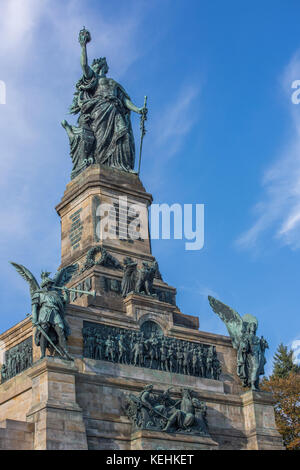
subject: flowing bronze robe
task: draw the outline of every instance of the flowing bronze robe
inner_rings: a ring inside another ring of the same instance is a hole
[[[125,100],[130,99],[122,86],[110,78],[100,77],[93,72],[90,78],[82,77],[76,85],[77,89],[71,109],[71,112],[76,114],[79,110],[82,114],[90,114],[92,122],[91,126],[96,139],[95,162],[126,171],[130,171],[134,169],[135,151],[135,146],[130,117],[130,110],[126,107]]]

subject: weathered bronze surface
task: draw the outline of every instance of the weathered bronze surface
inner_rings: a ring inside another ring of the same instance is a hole
[[[241,380],[244,387],[251,387],[252,390],[259,390],[259,376],[264,374],[264,366],[266,362],[265,355],[265,351],[268,347],[268,344],[264,337],[259,338],[256,334],[258,323],[257,319],[252,315],[246,314],[242,317],[234,310],[213,297],[209,296],[208,299],[213,310],[221,319],[225,324],[232,340],[233,347],[237,350],[237,374]]]
[[[18,374],[22,372],[31,366],[33,361],[32,346],[32,338],[31,336],[17,345],[5,351],[4,363],[2,364],[1,371],[1,383],[2,383]]]
[[[79,126],[73,126],[69,124],[66,120],[63,120],[61,124],[65,129],[68,135],[70,143],[70,154],[72,159],[73,167],[71,175],[71,180],[75,177],[88,166],[94,163],[94,154],[95,142],[96,142],[94,134],[90,126],[91,120],[90,115],[83,115],[79,117],[78,122]]]
[[[185,433],[209,436],[206,415],[207,408],[205,403],[194,396],[192,391],[188,389],[181,389],[182,397],[178,400],[171,399],[170,389],[162,393],[154,393],[152,384],[146,386],[142,392],[138,395],[130,394],[126,394],[124,409],[125,413],[132,423],[135,429],[145,429],[168,432]]]
[[[152,263],[142,262],[142,268],[137,268],[137,263],[133,261],[130,257],[124,258],[124,272],[121,287],[122,296],[125,297],[131,292],[140,293],[151,296],[157,296],[153,292],[153,282],[155,277],[161,276],[159,272],[158,265],[156,261]]]
[[[97,163],[120,169],[124,171],[133,171],[135,160],[135,146],[130,117],[131,111],[142,115],[142,138],[145,132],[144,124],[147,114],[146,104],[141,109],[131,102],[130,98],[122,86],[111,78],[107,78],[108,68],[105,56],[94,60],[91,67],[88,64],[86,44],[91,41],[91,35],[84,27],[79,34],[79,42],[81,46],[81,64],[83,75],[76,85],[73,102],[70,108],[72,114],[79,114],[78,127],[70,125],[65,119],[62,123],[69,136],[71,149],[71,157],[73,162],[72,179],[92,163]]]
[[[83,333],[84,347],[83,356],[89,358],[108,361],[176,373],[219,380],[221,372],[221,367],[220,362],[217,357],[215,346],[211,346],[164,336],[163,332],[158,324],[152,321],[147,321],[141,327],[140,331],[132,330],[88,322],[84,322]]]
[[[85,263],[79,272],[82,273],[88,269],[96,265],[100,265],[106,267],[123,270],[123,266],[119,263],[117,259],[110,254],[104,247],[99,246],[95,246],[88,251]],[[98,260],[94,259],[98,253],[102,254]]]
[[[55,351],[63,357],[70,359],[67,347],[67,339],[71,332],[68,324],[65,318],[65,308],[67,303],[69,303],[69,292],[67,288],[62,289],[70,280],[75,271],[78,269],[78,265],[71,265],[64,268],[57,272],[53,279],[49,277],[50,272],[42,272],[41,277],[41,284],[39,285],[33,274],[26,268],[19,264],[11,263],[25,280],[29,283],[32,306],[32,324],[36,327],[35,336],[35,344],[41,348],[41,357],[44,357],[48,348],[52,355]]]

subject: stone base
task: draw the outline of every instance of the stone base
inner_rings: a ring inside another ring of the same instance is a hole
[[[138,430],[131,435],[131,450],[218,450],[219,445],[209,437],[190,435],[178,433],[171,433],[149,430]]]
[[[282,438],[276,427],[274,412],[274,401],[272,395],[266,392],[255,392],[250,390],[242,395],[244,409],[245,425],[245,429],[247,437],[247,450],[286,450],[282,442]]]
[[[148,449],[154,450],[211,449],[234,450],[283,450],[282,439],[276,428],[272,394],[265,392],[242,391],[235,380],[236,355],[228,338],[174,325],[161,313],[156,322],[165,327],[168,336],[215,345],[222,364],[223,373],[219,381],[112,362],[83,358],[82,328],[84,320],[110,325],[137,329],[143,318],[139,314],[143,308],[147,320],[152,313],[145,310],[149,308],[144,300],[137,306],[138,298],[128,296],[127,305],[131,304],[137,310],[136,315],[131,316],[113,309],[72,306],[68,307],[68,319],[72,332],[69,342],[69,349],[75,361],[67,361],[57,357],[48,357],[34,361],[33,365],[0,385],[0,449],[59,449],[131,450]],[[207,419],[210,438],[180,433],[170,433],[148,430],[133,432],[131,423],[124,413],[124,399],[129,392],[138,396],[148,384],[154,385],[154,391],[163,392],[170,388],[173,400],[181,399],[181,388],[188,388],[207,404]],[[3,335],[5,347],[15,346],[28,337],[30,319],[22,322]]]
[[[72,361],[68,361],[55,357],[46,357],[33,365],[28,374],[32,381],[32,404],[31,408],[27,414],[27,420],[35,425],[34,445],[34,449],[39,450],[87,450],[87,445],[86,430],[83,418],[82,410],[78,405],[76,401],[75,378],[76,368]]]

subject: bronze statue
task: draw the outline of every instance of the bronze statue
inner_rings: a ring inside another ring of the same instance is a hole
[[[95,137],[92,130],[90,126],[91,122],[91,116],[87,114],[85,115],[80,115],[78,122],[79,126],[73,126],[69,124],[66,120],[63,120],[61,124],[65,129],[68,135],[70,144],[70,153],[72,160],[73,166],[71,174],[71,179],[75,178],[80,172],[90,165],[94,163],[94,159]]]
[[[42,272],[41,277],[41,285],[39,285],[36,279],[28,269],[19,264],[11,263],[25,280],[29,282],[32,306],[32,321],[33,325],[36,329],[35,334],[35,339],[36,345],[41,347],[41,357],[44,357],[48,348],[53,355],[54,351],[65,358],[70,359],[67,347],[67,339],[70,333],[70,329],[65,318],[65,309],[66,305],[69,301],[69,290],[64,287],[70,280],[74,272],[78,270],[78,265],[71,265],[64,268],[57,272],[53,279],[49,277],[50,272]]]
[[[126,415],[137,429],[151,429],[166,432],[188,433],[205,436],[209,436],[206,415],[207,408],[205,403],[192,396],[192,391],[188,389],[181,389],[182,398],[175,400],[171,398],[169,389],[162,393],[154,393],[152,384],[148,384],[138,396],[131,394],[125,395],[124,411]]]
[[[17,374],[23,371],[32,365],[33,360],[32,353],[32,338],[31,336],[17,345],[12,347],[5,351],[4,358],[4,362],[1,368],[1,383],[13,377]]]
[[[152,291],[153,281],[156,273],[158,269],[158,265],[156,261],[154,263],[150,264],[146,262],[141,263],[143,266],[137,270],[137,275],[135,287],[135,292],[138,293],[144,293],[147,295],[152,295]]]
[[[129,293],[134,291],[135,283],[135,277],[136,273],[137,263],[133,261],[130,257],[126,257],[124,260],[124,272],[121,284],[121,288],[122,296],[126,297]]]
[[[167,423],[163,431],[169,431],[174,425],[178,428],[182,428],[186,429],[190,428],[193,424],[195,419],[195,412],[194,405],[189,389],[183,389],[182,394],[182,399],[178,400],[174,405],[174,410],[169,418]],[[179,405],[180,407],[179,409],[175,408]]]
[[[208,299],[213,310],[221,319],[225,324],[232,340],[233,347],[237,350],[237,374],[241,380],[244,387],[250,387],[255,391],[259,389],[259,376],[264,374],[264,366],[266,362],[265,355],[265,350],[269,345],[263,337],[259,338],[256,334],[258,323],[257,319],[252,315],[246,314],[242,317],[233,309],[214,298],[209,296]]]
[[[121,333],[119,337],[118,344],[118,362],[121,363],[125,363],[126,361],[126,348],[124,335]]]
[[[114,257],[103,247],[102,247],[101,251],[101,255],[100,259],[95,262],[95,265],[100,265],[111,268],[118,269],[123,269],[122,265],[118,262],[118,260]]]
[[[87,43],[91,41],[91,35],[84,27],[79,34],[79,42],[81,46],[81,64],[83,75],[81,79],[77,82],[72,105],[69,111],[73,114],[80,114],[79,120],[85,119],[89,119],[95,142],[94,156],[95,162],[125,171],[132,172],[134,168],[135,158],[135,146],[131,123],[130,115],[131,111],[135,112],[142,115],[144,121],[147,115],[147,109],[145,105],[140,109],[132,103],[129,96],[121,85],[111,78],[107,78],[108,68],[105,56],[94,60],[91,66],[88,65],[87,50]]]
[[[84,326],[82,331],[84,343],[84,357],[88,357],[94,359],[107,360],[117,362],[121,364],[130,364],[136,367],[142,367],[165,371],[165,372],[192,375],[196,377],[202,377],[219,380],[221,372],[221,365],[217,355],[215,346],[202,345],[198,343],[194,342],[183,341],[178,339],[164,336],[163,332],[157,323],[148,320],[141,325],[140,331],[136,331],[104,325],[88,324],[96,326]],[[204,352],[209,350],[211,351],[207,356]]]

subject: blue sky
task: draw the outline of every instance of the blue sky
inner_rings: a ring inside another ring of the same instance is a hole
[[[60,223],[54,207],[60,200],[70,176],[71,166],[67,137],[60,124],[62,119],[73,120],[67,114],[75,84],[80,75],[78,32],[84,24],[91,32],[93,40],[89,47],[89,58],[106,56],[110,68],[109,75],[122,84],[137,105],[142,106],[144,95],[148,95],[149,116],[144,146],[141,179],[156,203],[205,203],[205,245],[201,251],[185,251],[185,240],[154,240],[152,245],[165,281],[178,288],[177,304],[185,314],[199,315],[201,330],[227,335],[226,328],[209,307],[207,295],[212,294],[241,313],[251,313],[259,318],[259,330],[269,341],[267,373],[271,371],[272,357],[280,342],[297,348],[300,357],[299,285],[300,259],[300,106],[292,103],[292,82],[300,78],[300,43],[299,22],[300,6],[297,1],[266,1],[139,0],[63,0],[0,0],[0,80],[6,81],[7,103],[0,106],[1,157],[0,162],[1,228],[0,232],[1,290],[2,311],[0,325],[1,332],[22,320],[30,309],[29,289],[7,261],[12,260],[26,265],[37,277],[42,269],[55,271],[60,262]],[[139,125],[137,116],[132,117],[135,133],[138,139]]]

